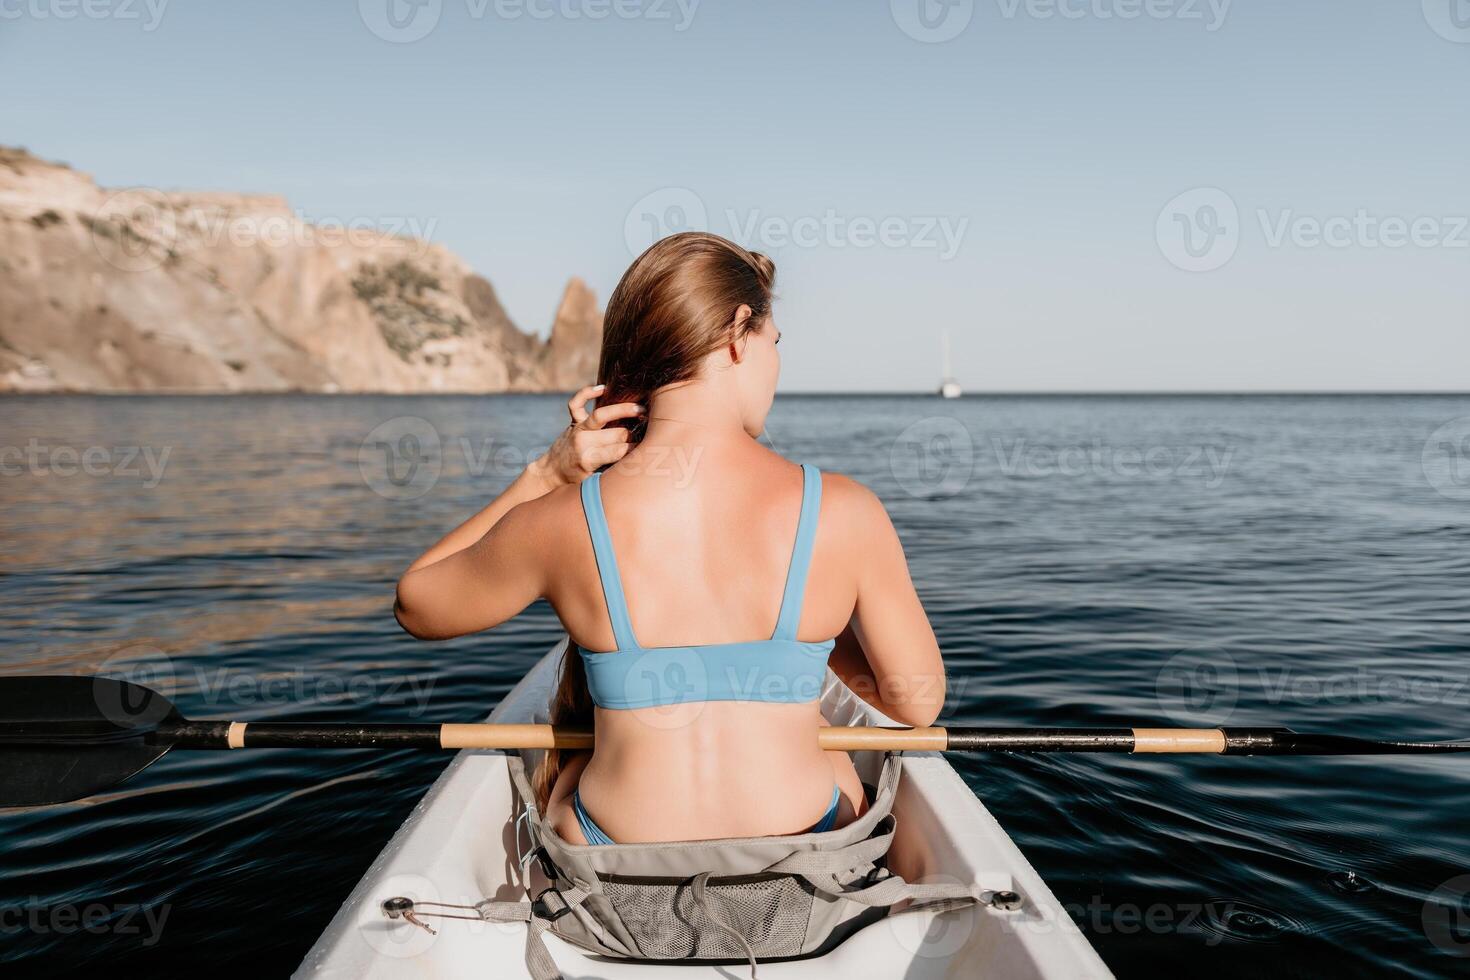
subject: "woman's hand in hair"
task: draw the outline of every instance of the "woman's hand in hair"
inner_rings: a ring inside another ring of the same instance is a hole
[[[618,420],[634,418],[646,412],[644,406],[632,402],[601,406],[590,412],[586,408],[586,403],[603,392],[605,385],[583,387],[573,395],[567,405],[571,421],[543,455],[533,461],[527,468],[545,488],[546,492],[562,485],[579,483],[600,469],[621,459],[630,450],[629,429],[609,424]]]
[[[579,483],[602,467],[621,459],[630,449],[628,430],[610,423],[644,414],[643,406],[626,402],[586,411],[585,403],[602,393],[602,385],[580,389],[567,405],[572,421],[544,454],[536,459],[490,504],[457,527],[417,559],[399,580],[394,611],[400,626],[420,639],[445,639],[490,628],[513,617],[544,593],[548,571],[540,545],[542,529],[521,504],[528,505],[561,486]]]

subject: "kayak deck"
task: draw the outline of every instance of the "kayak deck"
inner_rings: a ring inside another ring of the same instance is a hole
[[[514,798],[504,752],[465,751],[458,754],[374,862],[293,975],[302,980],[346,980],[350,978],[469,978],[524,976],[525,924],[492,924],[477,920],[429,919],[437,934],[383,915],[380,903],[393,896],[469,906],[484,898],[522,900],[545,884],[535,863],[528,882],[517,857],[528,850],[525,829],[514,820]],[[874,922],[822,956],[760,965],[762,980],[828,975],[919,978],[1107,978],[1110,972],[1003,829],[939,754],[905,754],[893,859],[898,870],[917,880],[975,882],[987,890],[1017,892],[1023,900],[1019,910],[1005,911],[982,906],[939,913],[914,913]],[[744,967],[623,961],[593,956],[547,933],[547,947],[566,977],[632,978],[654,975],[669,980],[742,976]],[[543,721],[557,670],[560,643],[524,677],[489,718],[493,723]],[[833,724],[886,724],[886,720],[828,673],[822,712]],[[876,753],[854,753],[861,775],[871,783],[878,757]]]

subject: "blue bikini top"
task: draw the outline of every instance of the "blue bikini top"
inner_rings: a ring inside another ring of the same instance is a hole
[[[820,698],[829,656],[836,640],[813,643],[799,642],[796,637],[820,511],[821,477],[818,468],[803,463],[804,485],[796,537],[776,629],[770,640],[692,646],[641,648],[634,634],[601,498],[600,472],[581,483],[581,498],[617,649],[610,652],[592,652],[578,646],[593,703],[606,709],[630,709],[695,702],[738,701],[805,703]]]

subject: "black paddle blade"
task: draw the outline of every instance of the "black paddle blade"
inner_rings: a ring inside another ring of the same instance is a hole
[[[54,745],[0,745],[0,808],[49,805],[71,802],[101,793],[121,783],[150,765],[169,750],[169,744],[155,744],[140,740],[90,747]]]
[[[0,807],[44,805],[74,801],[110,789],[148,766],[168,751],[171,741],[155,736],[161,723],[180,720],[171,702],[153,690],[112,678],[77,676],[0,677]]]

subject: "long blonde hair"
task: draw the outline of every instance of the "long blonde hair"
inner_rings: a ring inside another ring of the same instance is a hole
[[[610,297],[605,317],[598,380],[608,388],[599,399],[599,404],[647,403],[657,390],[695,378],[706,356],[740,337],[731,333],[740,306],[749,306],[752,315],[740,325],[739,335],[759,330],[771,311],[776,268],[770,259],[711,233],[689,232],[663,238],[640,255],[627,270]],[[560,678],[551,705],[552,724],[590,727],[594,711],[581,658],[569,642],[564,652]],[[567,759],[560,750],[548,750],[533,780],[538,805],[543,811]],[[626,420],[632,442],[641,440],[646,421]]]

